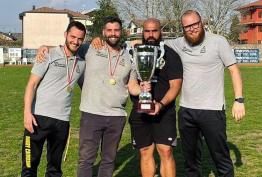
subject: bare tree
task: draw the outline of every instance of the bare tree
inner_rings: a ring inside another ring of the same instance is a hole
[[[161,7],[159,8],[162,15],[167,21],[167,25],[171,25],[169,26],[175,31],[173,31],[176,37],[181,35],[182,31],[180,20],[181,15],[187,10],[190,9],[195,9],[196,7],[196,1],[192,0],[166,0],[161,2]]]
[[[181,34],[180,17],[185,10],[196,7],[196,2],[193,0],[114,0],[115,7],[117,7],[119,12],[124,19],[134,20],[135,19],[157,18],[160,19],[165,20],[165,22],[164,26],[168,26],[171,30],[172,27],[175,36],[179,36]]]
[[[160,6],[161,0],[114,0],[114,2],[119,11],[124,17],[135,18],[146,18],[153,17],[157,18],[159,16],[159,12],[158,7]]]
[[[235,10],[246,2],[246,0],[199,0],[198,8],[201,13],[202,16],[207,30],[213,33],[221,34],[224,35],[228,34],[230,26],[232,22],[233,17],[237,15],[238,12]]]
[[[230,25],[234,16],[239,12],[235,10],[249,0],[197,0],[199,1],[191,0],[113,0],[114,4],[122,18],[128,20],[140,19],[144,19],[152,17],[164,20],[166,21],[165,27],[166,26],[173,29],[175,36],[181,35],[182,31],[181,29],[180,18],[183,12],[189,9],[193,9],[198,10],[203,18],[205,25],[206,29],[211,32],[220,34],[225,35],[229,33]]]

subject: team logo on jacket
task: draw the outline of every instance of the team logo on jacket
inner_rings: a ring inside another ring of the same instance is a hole
[[[206,53],[206,47],[205,46],[201,49],[200,53]]]
[[[122,58],[119,63],[119,65],[124,66],[125,66],[125,62],[124,58]]]
[[[158,62],[159,62],[159,69],[161,69],[165,66],[165,62],[164,58],[160,58]]]

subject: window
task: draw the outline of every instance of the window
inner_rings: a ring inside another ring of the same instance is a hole
[[[258,40],[258,44],[261,44],[261,40]]]
[[[262,12],[261,10],[258,14],[259,18],[262,18]]]
[[[258,29],[259,32],[262,32],[262,26],[259,26]]]
[[[247,40],[243,40],[242,39],[241,44],[247,44]]]
[[[245,26],[242,30],[243,33],[247,33],[248,32],[248,28],[246,27]]]

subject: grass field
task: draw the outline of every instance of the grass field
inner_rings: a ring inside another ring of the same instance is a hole
[[[244,120],[239,123],[235,122],[230,115],[230,112],[233,98],[233,94],[230,77],[226,71],[225,84],[227,103],[227,123],[228,141],[232,158],[234,162],[236,177],[262,177],[262,100],[262,67],[241,67],[242,75],[244,83],[244,93],[246,100],[246,116]],[[0,177],[19,177],[21,166],[21,147],[23,131],[23,98],[24,90],[30,71],[30,67],[5,67],[0,69],[0,159]],[[139,164],[139,157],[137,151],[133,149],[130,143],[130,132],[128,123],[124,131],[118,153],[116,165],[115,177],[140,177]],[[79,120],[80,114],[78,110],[80,91],[76,88],[73,102],[71,139],[67,161],[63,163],[64,177],[72,177],[76,176],[78,153],[78,140]],[[203,156],[203,174],[205,177],[214,176],[214,169],[206,147],[204,145]],[[181,153],[181,146],[179,143],[174,152],[177,164],[177,177],[183,177],[183,157]],[[45,151],[42,156],[42,161],[39,168],[39,176],[44,177],[45,159]],[[129,103],[126,110],[130,110],[130,105]]]

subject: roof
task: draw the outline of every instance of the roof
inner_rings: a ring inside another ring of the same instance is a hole
[[[247,4],[236,9],[239,10],[243,10],[249,8],[251,8],[254,7],[252,8],[257,7],[261,7],[262,9],[262,0],[257,0],[259,1],[256,1],[252,3]]]
[[[129,23],[133,23],[132,22],[137,26],[142,27],[145,20],[140,20],[142,19],[138,20],[133,20]]]
[[[72,17],[74,17],[86,19],[89,18],[86,15],[82,14],[79,12],[75,12],[71,10],[67,9],[56,9],[48,7],[42,7],[40,8],[39,8],[28,11],[23,12],[19,14],[20,19],[22,19],[26,12],[27,13],[56,13],[67,14]]]
[[[91,14],[95,12],[99,10],[96,8],[94,8],[92,9],[80,11],[82,12],[80,13],[88,16],[93,15]]]
[[[132,22],[137,26],[142,27],[145,20],[141,19],[136,19],[138,20],[131,20],[128,27],[130,27],[130,25]],[[171,22],[171,23],[175,21],[174,20],[168,21],[170,20],[160,20],[161,25],[162,27]]]
[[[0,36],[3,36],[6,38],[4,39],[15,41],[18,39],[11,33],[8,33],[0,32]],[[0,37],[2,39],[4,38]]]

